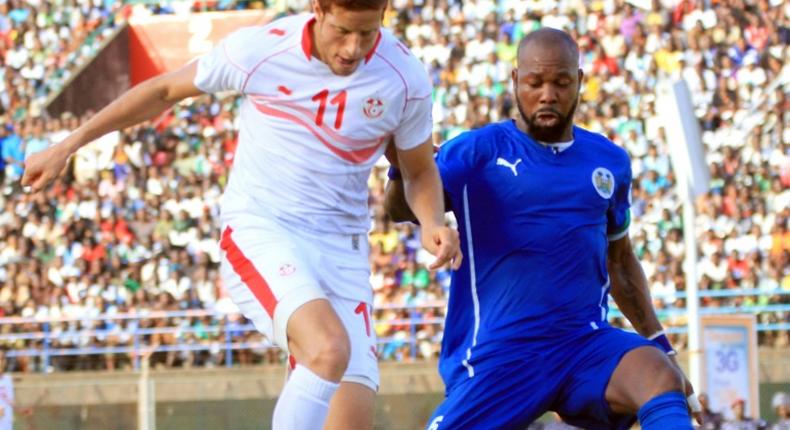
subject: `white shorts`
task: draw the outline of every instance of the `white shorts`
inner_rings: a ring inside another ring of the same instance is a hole
[[[352,235],[312,234],[293,228],[288,229],[273,221],[251,216],[244,216],[231,220],[224,226],[220,246],[222,250],[221,272],[224,285],[233,301],[258,330],[280,347],[288,351],[286,330],[289,317],[302,305],[316,299],[327,299],[344,325],[350,339],[351,351],[350,362],[342,380],[364,384],[377,392],[379,381],[375,334],[371,322],[373,295],[369,281],[368,242],[365,235]]]

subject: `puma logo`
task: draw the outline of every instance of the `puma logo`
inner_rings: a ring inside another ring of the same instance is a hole
[[[517,159],[514,163],[510,163],[510,162],[501,157],[500,156],[497,160],[497,165],[500,166],[504,166],[510,168],[514,176],[518,176],[518,172],[516,168],[518,164],[522,162],[521,158]]]

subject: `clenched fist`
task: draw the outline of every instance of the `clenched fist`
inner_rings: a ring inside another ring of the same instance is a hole
[[[435,270],[450,262],[452,270],[457,270],[461,265],[463,256],[460,247],[459,235],[457,231],[449,227],[443,226],[435,227],[422,227],[421,236],[422,246],[437,258],[428,268],[431,270]]]
[[[42,190],[56,178],[57,178],[64,169],[71,152],[66,145],[62,143],[51,146],[45,150],[31,155],[24,161],[24,173],[21,182],[21,186],[31,186],[31,192],[37,192]]]

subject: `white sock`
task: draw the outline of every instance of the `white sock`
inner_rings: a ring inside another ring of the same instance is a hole
[[[291,374],[276,404],[273,415],[273,430],[311,430],[322,429],[328,413],[330,399],[340,385],[323,379],[304,366],[298,364]]]

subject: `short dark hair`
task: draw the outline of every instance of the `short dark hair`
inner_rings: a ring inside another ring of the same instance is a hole
[[[564,44],[566,48],[575,53],[575,57],[579,55],[579,48],[577,43],[570,34],[564,31],[546,27],[528,33],[521,41],[518,46],[518,54],[529,45],[533,43],[537,43],[552,46],[558,44]]]
[[[322,10],[326,12],[330,11],[332,6],[336,6],[348,10],[360,11],[365,10],[379,10],[384,8],[388,5],[388,0],[317,0]]]

